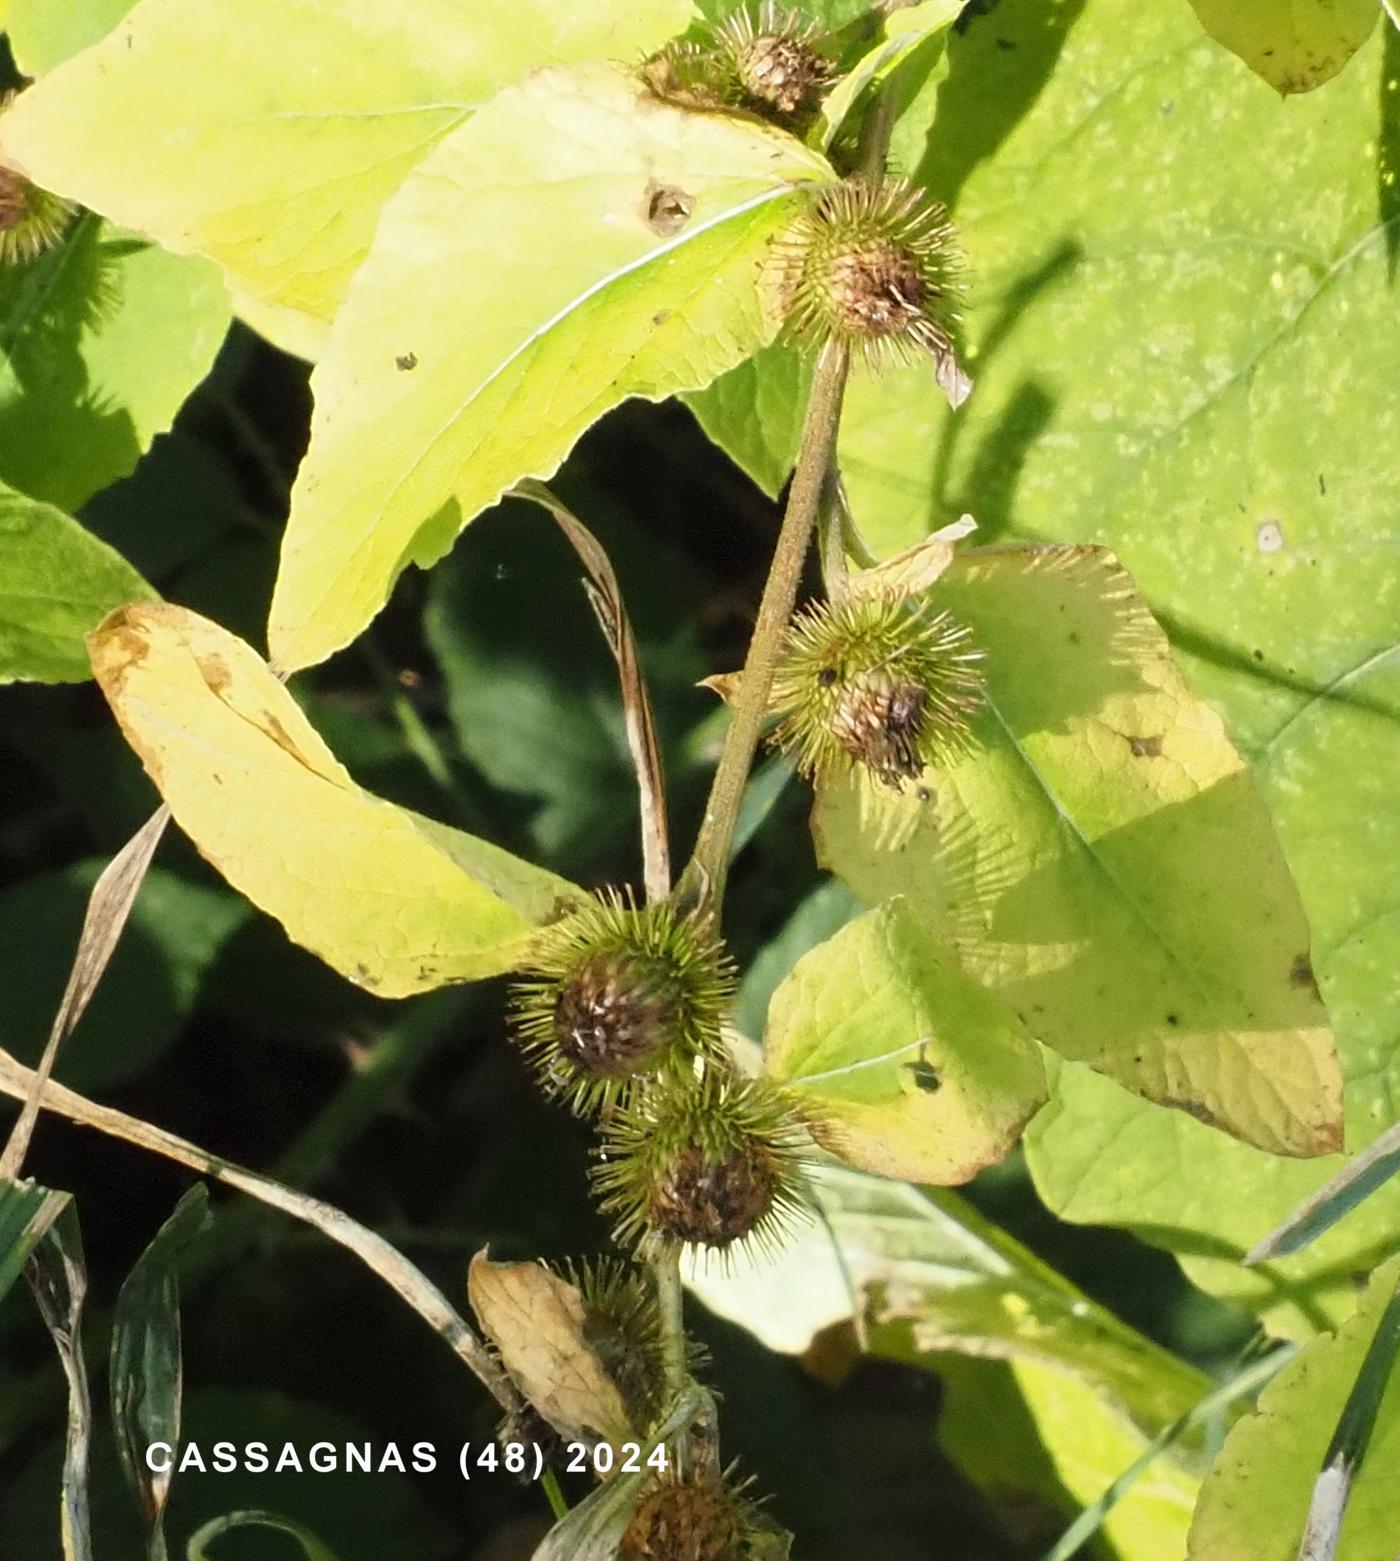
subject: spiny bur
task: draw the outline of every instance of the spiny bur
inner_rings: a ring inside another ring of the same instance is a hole
[[[831,62],[823,52],[823,34],[815,24],[766,0],[757,9],[741,8],[698,39],[670,43],[643,63],[641,77],[655,96],[691,108],[748,112],[791,128],[811,118],[834,74]]]
[[[705,1470],[683,1475],[675,1471],[656,1480],[642,1497],[621,1540],[618,1551],[619,1561],[738,1561],[749,1552],[748,1540],[755,1530],[754,1518],[756,1511],[729,1479]]]
[[[793,757],[802,775],[820,779],[860,765],[894,790],[967,742],[971,716],[981,703],[980,653],[971,642],[971,631],[949,615],[906,600],[871,596],[809,606],[794,617],[772,685],[770,712],[779,718],[769,741]]]
[[[774,1246],[792,1217],[805,1209],[803,1163],[805,1142],[794,1111],[780,1090],[764,1081],[741,1078],[722,1065],[708,1065],[702,1080],[639,1092],[606,1122],[594,1182],[605,1211],[615,1216],[618,1241],[648,1250],[667,1243],[684,1243],[719,1251],[750,1241],[762,1247]]]
[[[962,252],[945,208],[905,181],[855,178],[825,190],[797,220],[777,251],[778,285],[789,337],[800,344],[820,345],[836,339],[874,368],[931,355],[938,360],[952,356],[963,280]]]
[[[539,944],[513,996],[513,1030],[547,1092],[567,1098],[580,1114],[613,1105],[632,1080],[669,1071],[684,1073],[698,1056],[719,1054],[720,1027],[733,992],[733,965],[706,922],[664,904],[637,907],[619,895],[608,895],[552,929]]]

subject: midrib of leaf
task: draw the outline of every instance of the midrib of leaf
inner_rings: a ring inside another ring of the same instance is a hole
[[[422,453],[395,485],[385,502],[386,509],[407,481],[415,474],[421,464],[492,384],[535,345],[597,295],[703,235],[765,204],[793,193],[801,185],[780,185],[726,210],[617,269],[590,285],[534,330],[495,367],[464,399],[434,435]]]
[[[882,1054],[818,1072],[804,1072],[794,1073],[784,1076],[792,1083],[811,1083],[847,1075],[890,1062],[901,1056],[929,1045],[932,1038],[927,1036],[903,1044]]]
[[[785,198],[802,189],[811,187],[809,182],[778,185],[721,212],[601,278],[566,303],[562,308],[532,331],[497,366],[464,397],[396,481],[380,505],[381,512],[388,511],[404,488],[480,397],[515,363],[595,296],[701,237],[775,200]],[[329,598],[336,582],[328,580],[316,608]],[[417,534],[410,537],[404,554],[410,553]],[[523,383],[513,395],[524,393]]]

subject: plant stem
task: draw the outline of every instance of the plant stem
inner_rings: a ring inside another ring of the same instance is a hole
[[[680,1272],[680,1246],[674,1243],[667,1243],[653,1262],[662,1330],[662,1359],[667,1400],[675,1401],[684,1392],[687,1381],[686,1356],[686,1339],[683,1316],[683,1293]]]
[[[714,907],[721,903],[733,835],[747,778],[758,746],[773,679],[800,582],[835,445],[848,366],[847,346],[834,340],[827,343],[816,368],[805,417],[800,450],[779,535],[735,701],[735,706],[691,861],[681,888],[695,898],[707,898]]]
[[[563,1494],[555,1471],[551,1468],[546,1468],[541,1480],[542,1487],[556,1520],[562,1520],[567,1514],[569,1509]]]

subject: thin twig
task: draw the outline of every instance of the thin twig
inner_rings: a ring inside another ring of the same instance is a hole
[[[833,340],[827,344],[816,367],[805,417],[800,451],[780,532],[735,701],[734,712],[710,792],[696,846],[682,886],[696,898],[709,897],[714,905],[721,903],[733,835],[745,787],[763,727],[773,678],[794,605],[834,449],[848,367],[848,352],[844,344]]]
[[[163,804],[110,862],[93,886],[69,977],[40,1062],[33,1074],[33,1093],[27,1098],[0,1159],[0,1179],[18,1178],[39,1113],[40,1096],[53,1071],[61,1045],[82,1017],[117,945],[171,813]]]
[[[640,668],[635,639],[623,602],[620,587],[606,551],[591,532],[543,483],[526,479],[513,490],[515,496],[540,504],[554,517],[591,576],[586,586],[591,604],[618,667],[628,743],[639,789],[645,893],[649,904],[665,899],[671,888],[669,845],[664,772],[649,697]]]
[[[222,1159],[196,1145],[140,1119],[96,1103],[57,1083],[40,1084],[37,1074],[0,1049],[0,1092],[22,1100],[37,1098],[41,1106],[71,1120],[152,1151],[243,1192],[311,1226],[361,1259],[437,1332],[509,1414],[519,1407],[518,1395],[478,1337],[437,1288],[418,1269],[384,1239],[333,1206]]]

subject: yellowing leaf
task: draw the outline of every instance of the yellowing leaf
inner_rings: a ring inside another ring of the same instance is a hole
[[[571,885],[487,843],[420,817],[362,791],[339,764],[263,661],[242,641],[192,612],[165,604],[137,604],[111,614],[89,639],[93,668],[120,724],[185,833],[236,888],[282,923],[289,935],[356,983],[384,996],[403,996],[452,982],[477,979],[513,968],[528,944],[533,926],[574,906],[581,895]]]
[[[351,640],[379,610],[404,566],[436,562],[462,527],[523,476],[551,476],[578,436],[607,409],[631,395],[656,399],[705,383],[771,339],[779,322],[759,290],[766,248],[791,209],[793,183],[831,178],[825,162],[779,131],[747,120],[691,113],[654,101],[620,66],[541,72],[501,95],[436,148],[385,208],[370,256],[356,278],[313,378],[316,406],[310,448],[295,487],[269,629],[271,654],[286,669],[317,662]]]
[[[848,1163],[879,1174],[938,1185],[959,1184],[1007,1154],[1025,1122],[1045,1098],[1045,1078],[1039,1052],[1003,1002],[964,975],[898,900],[854,920],[802,958],[774,995],[764,1039],[765,1070],[795,1092],[821,1142]]]
[[[822,1219],[804,1224],[771,1262],[760,1265],[697,1265],[687,1282],[710,1309],[754,1334],[771,1349],[803,1355],[825,1329],[859,1316],[867,1353],[927,1369],[952,1379],[939,1418],[939,1439],[979,1482],[996,1470],[998,1438],[1014,1438],[1028,1414],[1065,1487],[1080,1499],[1066,1503],[1066,1520],[1124,1470],[1149,1438],[1171,1426],[1210,1390],[1210,1380],[1139,1334],[1087,1297],[952,1192],[931,1192],[838,1167],[816,1166],[810,1177]],[[1141,1541],[1143,1549],[1123,1549],[1135,1561],[1180,1561],[1193,1480],[1176,1456],[1189,1460],[1192,1449],[1179,1444],[1126,1497],[1107,1524],[1111,1536]],[[965,1421],[993,1404],[992,1430]],[[1006,1362],[1015,1378],[1002,1392],[994,1363]],[[1033,1468],[1021,1463],[1022,1493],[1033,1484]],[[1065,1488],[1051,1494],[1065,1502]]]
[[[329,321],[369,244],[379,207],[431,145],[501,87],[538,65],[599,57],[631,57],[685,27],[689,12],[684,0],[512,0],[508,6],[435,0],[388,6],[376,0],[202,0],[195,13],[184,0],[143,0],[106,38],[44,76],[8,116],[0,147],[36,180],[180,252],[195,251],[219,261],[235,288],[261,302]]]
[[[619,1390],[585,1336],[585,1311],[579,1290],[537,1262],[494,1263],[482,1251],[473,1256],[468,1275],[469,1298],[482,1328],[499,1350],[504,1365],[533,1407],[566,1439],[589,1433],[616,1443],[633,1432]]]
[[[1093,548],[1008,549],[962,555],[943,577],[931,599],[968,624],[985,653],[986,703],[968,749],[898,792],[862,776],[830,784],[819,793],[815,824],[821,856],[868,902],[902,894],[930,928],[950,939],[965,970],[1005,999],[1036,1038],[1161,1104],[1174,1106],[1277,1154],[1313,1155],[1338,1147],[1341,1079],[1326,1014],[1310,977],[1308,928],[1267,812],[1217,714],[1186,691],[1162,634],[1111,554]]]
[[[1334,77],[1368,38],[1381,15],[1377,0],[1190,0],[1205,30],[1282,94],[1306,92]]]

